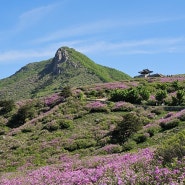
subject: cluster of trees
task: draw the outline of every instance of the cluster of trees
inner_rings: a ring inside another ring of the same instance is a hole
[[[150,92],[147,88],[143,87],[137,87],[137,88],[121,89],[117,89],[112,91],[110,96],[110,100],[113,101],[124,101],[132,103],[140,104],[143,100],[147,101],[148,100],[150,96]]]
[[[153,105],[157,104],[158,105],[162,105],[163,103],[174,106],[183,105],[185,101],[185,93],[184,91],[178,83],[172,83],[173,87],[176,91],[175,90],[176,94],[172,96],[170,101],[168,101],[164,100],[168,97],[168,91],[166,85],[167,84],[162,84],[161,83],[160,88],[152,89],[152,90],[146,86],[147,87],[142,86],[126,89],[119,89],[113,90],[110,94],[110,101],[122,101],[129,102],[135,104],[140,104],[144,101],[149,105]],[[152,93],[153,94],[154,94],[155,101],[154,102],[150,102],[149,99]]]

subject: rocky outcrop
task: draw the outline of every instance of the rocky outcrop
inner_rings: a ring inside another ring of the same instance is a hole
[[[53,59],[53,63],[52,61],[53,67],[52,72],[53,70],[53,74],[57,74],[56,75],[61,73],[61,68],[60,70],[59,64],[67,61],[69,57],[67,50],[64,49],[66,48],[59,48],[56,53],[54,58]]]

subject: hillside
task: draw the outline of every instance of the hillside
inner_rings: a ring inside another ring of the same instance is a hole
[[[0,179],[1,184],[54,184],[115,184],[173,184],[183,184],[185,171],[184,170],[185,164],[183,160],[185,153],[185,95],[184,91],[185,85],[185,81],[184,77],[166,77],[164,78],[132,79],[125,81],[104,83],[82,86],[79,88],[73,88],[65,87],[62,91],[43,97],[24,100],[14,102],[10,101],[1,101],[0,116],[0,171],[2,175]]]
[[[120,71],[107,67],[99,65],[95,63],[86,56],[79,52],[67,47],[62,47],[57,50],[54,58],[44,61],[39,62],[31,63],[22,68],[17,72],[13,75],[0,81],[0,98],[3,99],[15,99],[13,100],[24,99],[34,97],[38,97],[46,95],[59,91],[64,87],[68,85],[72,87],[78,87],[84,85],[88,85],[97,83],[117,81],[121,80],[130,79],[128,75]]]

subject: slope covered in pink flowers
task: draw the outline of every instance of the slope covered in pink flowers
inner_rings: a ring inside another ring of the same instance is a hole
[[[185,152],[185,81],[184,77],[166,77],[162,78],[135,79],[123,81],[107,83],[100,83],[86,86],[72,87],[67,86],[59,92],[45,96],[16,101],[8,100],[0,100],[0,184],[7,185],[38,185],[54,185],[63,184],[70,185],[77,184],[81,185],[138,184],[167,184],[176,185],[185,183],[185,164],[184,160]]]

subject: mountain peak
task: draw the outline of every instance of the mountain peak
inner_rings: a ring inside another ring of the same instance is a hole
[[[79,86],[105,82],[117,81],[126,79],[130,79],[130,76],[118,70],[103,66],[97,64],[86,56],[72,48],[66,47],[61,47],[56,51],[55,56],[51,59],[39,62],[31,63],[27,65],[13,75],[9,78],[0,81],[0,98],[8,99],[10,97],[14,99],[28,98],[37,96],[41,96],[49,94],[52,92],[56,92],[61,90],[64,86],[68,85],[72,87],[76,87]]]
[[[56,75],[61,73],[61,70],[59,66],[60,64],[68,61],[69,57],[69,55],[66,49],[66,47],[63,47],[59,48],[56,52],[55,57],[54,57],[52,62],[53,66],[53,70],[52,68],[53,74],[57,74]]]
[[[67,61],[69,56],[67,51],[65,47],[62,47],[58,49],[53,60],[55,61],[53,62],[59,62],[59,63]]]

